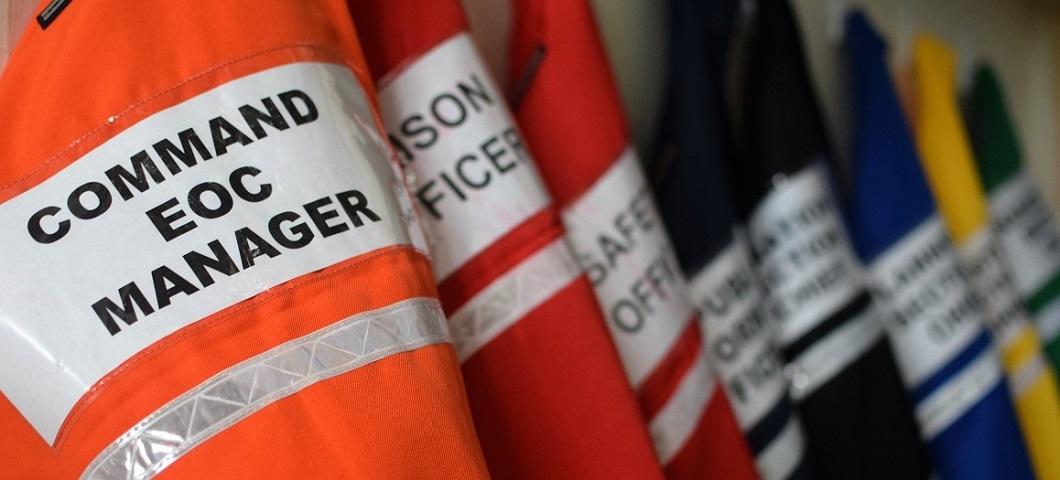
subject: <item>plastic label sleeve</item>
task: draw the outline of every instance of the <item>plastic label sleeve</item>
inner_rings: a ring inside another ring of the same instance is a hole
[[[469,36],[461,33],[438,45],[392,78],[382,80],[379,99],[389,138],[415,185],[411,193],[430,246],[436,279],[440,281],[504,235],[551,203],[499,88],[493,83]]]
[[[0,279],[1,316],[0,355],[6,366],[0,374],[0,388],[47,441],[52,442],[68,412],[87,389],[114,368],[148,346],[183,327],[287,281],[372,250],[409,241],[384,143],[376,132],[368,100],[352,73],[343,66],[319,63],[293,63],[235,79],[157,113],[123,131],[45,181],[0,206],[0,223],[17,227],[0,231],[0,262],[10,274]]]

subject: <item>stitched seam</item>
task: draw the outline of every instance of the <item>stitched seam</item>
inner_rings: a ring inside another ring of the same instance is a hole
[[[21,177],[9,183],[0,186],[0,193],[18,185],[37,174],[60,158],[64,157],[77,146],[92,137],[98,134],[109,125],[115,123],[129,113],[149,103],[162,96],[177,90],[188,84],[199,80],[223,68],[277,51],[298,48],[307,48],[341,56],[341,51],[336,49],[319,45],[306,43],[294,43],[259,51],[228,61],[214,65],[199,73],[185,79],[172,86],[130,105],[116,114],[111,116],[107,121],[89,130],[60,151],[38,165]],[[342,63],[359,74],[364,73],[355,65],[346,61]]]

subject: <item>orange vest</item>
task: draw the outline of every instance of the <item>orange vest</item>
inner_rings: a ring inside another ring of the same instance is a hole
[[[516,114],[532,151],[539,155],[542,175],[561,209],[575,253],[588,271],[624,365],[627,378],[636,391],[643,416],[647,419],[658,456],[669,479],[723,478],[733,480],[759,478],[728,401],[707,358],[698,315],[687,296],[687,289],[629,136],[618,93],[588,0],[515,0],[515,21],[510,69],[516,96]]]
[[[0,470],[6,478],[487,478],[457,363],[426,259],[410,241],[408,197],[396,181],[375,111],[375,99],[346,4],[340,0],[271,0],[210,3],[97,1],[93,2],[41,2],[39,21],[22,38],[0,80],[0,223],[0,262],[8,274],[0,283],[0,452]]]
[[[351,3],[372,72],[379,82],[380,106],[389,137],[410,175],[412,194],[429,244],[442,303],[449,319],[467,383],[469,401],[490,472],[500,479],[647,479],[663,477],[651,444],[589,285],[567,245],[561,223],[499,89],[487,71],[466,30],[466,23],[458,0],[359,0]]]

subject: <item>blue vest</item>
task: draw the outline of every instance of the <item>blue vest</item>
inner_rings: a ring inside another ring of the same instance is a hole
[[[913,292],[936,287],[940,283],[924,274],[917,284],[916,273],[903,276],[908,292],[886,292],[895,302],[883,306],[890,309],[894,324],[888,326],[897,352],[903,352],[902,341],[918,352],[907,351],[910,358],[899,358],[905,383],[917,408],[918,418],[936,468],[942,480],[1033,479],[1032,474],[1007,385],[1002,375],[979,387],[968,387],[973,368],[981,372],[994,368],[983,362],[997,362],[992,342],[976,311],[962,311],[958,303],[943,312],[903,314]],[[852,166],[852,187],[847,202],[849,230],[859,256],[870,269],[882,292],[887,290],[883,264],[897,267],[907,258],[924,266],[956,256],[941,226],[938,241],[913,245],[938,219],[933,198],[921,169],[913,141],[898,102],[885,61],[886,45],[861,12],[854,12],[846,18],[845,45],[851,79],[855,125]],[[966,326],[963,338],[943,353],[927,352],[933,345],[903,339],[900,329],[922,322],[940,321],[945,313],[973,318],[978,327]],[[955,411],[928,417],[932,400],[945,397],[947,389],[974,388],[975,397],[957,405],[951,402],[942,408]],[[962,276],[939,302],[952,301],[954,295],[972,295]],[[938,358],[927,366],[921,358]]]

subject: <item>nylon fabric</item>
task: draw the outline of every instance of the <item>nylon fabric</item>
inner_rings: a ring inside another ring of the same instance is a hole
[[[686,287],[636,155],[631,146],[619,97],[588,2],[560,0],[515,1],[509,81],[524,88],[515,110],[531,150],[537,154],[543,178],[561,210],[573,249],[590,276],[630,382],[642,399],[643,413],[650,423],[657,452],[669,478],[700,478],[711,476],[730,478],[757,478],[753,466],[728,403],[707,364],[702,341],[684,342],[684,338],[701,338],[694,310],[686,295]]]
[[[365,92],[369,116],[373,94],[344,2],[267,0],[253,6],[219,3],[206,10],[181,3],[141,4],[104,0],[71,3],[45,31],[33,26],[27,30],[0,78],[0,107],[4,112],[0,151],[6,160],[0,167],[0,207],[61,172],[79,167],[78,159],[126,130],[212,89],[225,87],[256,73],[291,64],[315,62],[349,69],[352,84]],[[405,478],[437,475],[467,478],[487,478],[453,349],[448,343],[416,347],[321,381],[270,404],[211,436],[162,471],[160,478],[233,478],[355,476],[362,478]],[[316,269],[200,319],[140,351],[91,387],[67,417],[53,446],[42,440],[4,395],[0,405],[0,447],[6,452],[0,465],[8,478],[78,478],[96,454],[152,413],[222,371],[287,342],[324,329],[345,318],[414,298],[435,296],[427,260],[406,243],[399,242]],[[349,141],[377,127],[375,119],[350,110],[362,131],[338,133],[329,125],[315,131],[331,140]],[[395,180],[388,174],[362,181],[378,183],[394,203]],[[272,259],[263,256],[246,275],[272,268]],[[86,244],[87,260],[93,250],[114,249],[114,244]],[[186,173],[166,185],[181,185],[196,173]],[[377,152],[370,160],[388,168],[388,159]],[[405,229],[400,215],[384,220]],[[365,163],[365,158],[349,157],[334,160]],[[116,161],[134,152],[115,152]]]
[[[1015,397],[1016,408],[1023,434],[1037,478],[1056,478],[1060,473],[1060,459],[1054,454],[1060,434],[1060,397],[1057,393],[1057,384],[1051,369],[1041,369],[1041,363],[1034,360],[1041,355],[1041,345],[1037,335],[1021,307],[1011,280],[1000,260],[997,246],[989,228],[988,206],[976,173],[971,149],[959,116],[955,87],[955,55],[949,47],[933,37],[919,36],[914,45],[915,101],[915,134],[922,165],[940,211],[967,267],[972,285],[983,300],[988,323],[1001,350],[1002,363]]]
[[[444,309],[451,315],[473,416],[491,474],[498,478],[661,478],[662,472],[651,446],[646,425],[637,413],[635,401],[609,339],[589,284],[563,239],[564,231],[537,175],[535,164],[509,114],[501,90],[494,84],[467,32],[459,1],[381,0],[350,2],[355,21],[366,28],[363,38],[374,78],[380,82],[381,104],[391,141],[410,176],[415,199],[433,255],[450,266],[436,271]],[[475,236],[489,231],[489,238]]]
[[[385,309],[358,314],[305,337],[294,340],[225,370],[156,411],[101,453],[84,472],[83,479],[145,479],[153,477],[188,452],[229,426],[281,399],[328,378],[340,375],[396,352],[406,352],[425,345],[446,343],[449,339],[444,317],[436,301],[424,299],[399,303]]]
[[[842,222],[826,166],[830,161],[830,147],[805,64],[799,29],[788,2],[755,1],[743,60],[740,133],[745,156],[728,160],[739,218],[747,219],[748,231],[772,309],[779,309],[783,352],[792,380],[792,393],[806,430],[809,465],[820,478],[928,478],[931,467],[888,341],[882,335],[855,354],[843,355],[850,363],[828,366],[835,374],[821,381],[815,390],[811,373],[796,371],[802,353],[813,353],[816,345],[829,346],[836,335],[851,330],[846,323],[879,322],[878,307],[867,299],[859,265]],[[816,294],[801,300],[794,292],[811,288]]]
[[[890,312],[885,321],[908,390],[916,396],[918,418],[939,475],[943,479],[986,479],[1005,471],[1006,478],[1033,478],[1013,406],[978,304],[960,267],[951,242],[936,217],[935,206],[886,66],[887,45],[861,11],[846,16],[845,44],[853,88],[855,130],[852,192],[848,201],[850,230],[855,248],[876,275],[870,275],[879,298]]]

